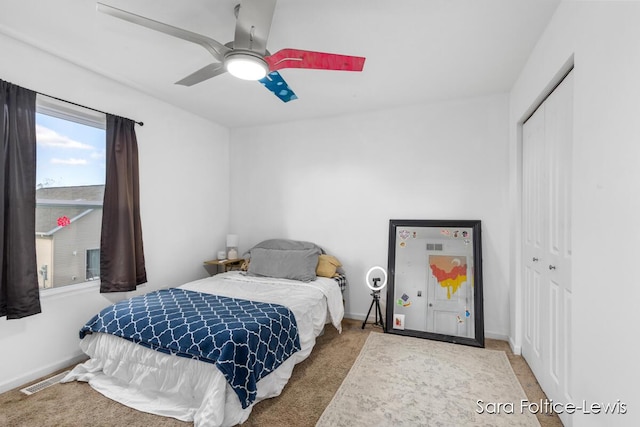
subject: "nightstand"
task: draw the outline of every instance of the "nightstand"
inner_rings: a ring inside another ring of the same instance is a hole
[[[204,266],[208,273],[212,276],[219,273],[226,272],[233,270],[239,270],[245,260],[242,258],[237,259],[213,260],[203,262]]]

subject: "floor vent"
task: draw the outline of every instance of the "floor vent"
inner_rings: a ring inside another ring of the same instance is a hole
[[[49,378],[29,386],[20,390],[23,393],[27,395],[31,395],[48,387],[59,383],[65,375],[71,371],[68,370]]]

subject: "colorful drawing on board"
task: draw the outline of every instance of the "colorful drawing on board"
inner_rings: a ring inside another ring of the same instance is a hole
[[[469,318],[470,316],[470,312],[465,306],[465,317]]]
[[[447,298],[450,299],[451,295],[455,294],[462,284],[467,281],[467,265],[466,256],[429,255],[429,264],[433,275],[442,288],[447,288]]]
[[[62,216],[57,219],[57,225],[60,227],[65,227],[70,225],[71,223],[70,219],[66,216]]]

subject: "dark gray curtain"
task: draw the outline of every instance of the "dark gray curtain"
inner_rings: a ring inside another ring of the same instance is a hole
[[[130,291],[135,290],[137,285],[147,282],[144,256],[140,216],[138,154],[135,130],[135,121],[107,114],[106,143],[106,179],[103,208],[100,254],[101,293]]]
[[[7,319],[17,319],[36,314],[41,312],[38,283],[35,241],[36,142],[35,127],[35,109],[36,93],[4,81],[0,80],[0,264],[0,317],[6,316]]]

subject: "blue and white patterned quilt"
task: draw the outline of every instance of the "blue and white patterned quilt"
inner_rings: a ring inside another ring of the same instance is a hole
[[[153,292],[122,301],[104,309],[90,320],[80,331],[80,339],[93,332],[109,333],[143,345],[154,350],[216,364],[238,396],[244,409],[256,399],[256,383],[279,366],[300,348],[297,325],[293,313],[286,307],[276,304],[257,302],[202,293],[183,289],[172,288]]]

